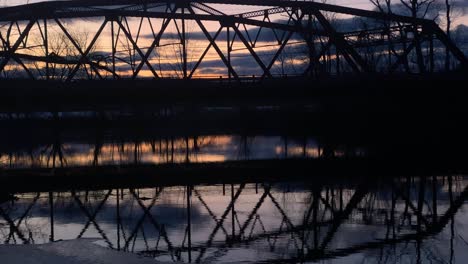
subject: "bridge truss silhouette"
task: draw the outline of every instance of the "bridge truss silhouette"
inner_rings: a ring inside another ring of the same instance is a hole
[[[261,184],[219,185],[208,188],[200,186],[158,187],[150,189],[112,189],[96,191],[42,192],[23,194],[17,194],[17,200],[3,203],[0,207],[0,242],[8,244],[31,244],[57,240],[64,234],[56,234],[55,229],[63,223],[64,216],[80,223],[79,228],[67,233],[67,239],[84,237],[91,232],[100,237],[108,247],[118,250],[133,252],[157,258],[166,256],[175,261],[202,263],[219,260],[232,249],[261,242],[270,247],[271,252],[284,253],[283,258],[267,260],[274,263],[294,263],[304,261],[315,261],[347,256],[368,250],[380,249],[389,246],[414,242],[418,245],[416,250],[420,251],[425,239],[438,234],[449,225],[465,202],[468,194],[468,188],[457,178],[447,177],[407,178],[401,177],[383,189],[361,183],[351,188],[346,185],[314,185],[307,189],[289,191],[285,184]],[[381,238],[348,243],[342,248],[333,247],[333,240],[340,235],[347,224],[378,227],[387,230]],[[158,213],[158,204],[164,205],[164,197],[175,199],[181,203],[180,221],[171,225],[172,216]],[[203,222],[208,232],[202,239],[191,223],[202,210],[209,218]],[[299,198],[305,201],[299,214],[292,209]],[[217,201],[226,205],[220,207],[208,197],[214,192],[218,195]],[[47,224],[32,221],[33,217],[48,218]],[[442,192],[438,184],[448,186],[448,193]],[[275,214],[277,222],[267,218]],[[174,225],[179,229],[183,232],[176,232]],[[242,206],[249,200],[248,207]]]
[[[260,80],[281,75],[319,76],[352,73],[427,73],[443,70],[446,49],[452,59],[452,69],[468,65],[465,55],[437,25],[435,21],[306,1],[254,0],[234,0],[227,3],[221,0],[188,1],[178,0],[80,0],[76,1],[55,1],[0,8],[0,78],[50,79],[68,81],[83,79],[154,78],[170,78],[189,79],[197,77],[222,76],[238,80],[255,74]],[[227,14],[219,10],[236,10],[236,8],[254,10],[247,13]],[[248,71],[244,69],[247,64],[240,57],[250,60]],[[354,30],[348,24],[354,24]]]

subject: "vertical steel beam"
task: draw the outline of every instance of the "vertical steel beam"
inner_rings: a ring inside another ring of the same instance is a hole
[[[430,72],[433,73],[434,71],[435,66],[434,63],[434,48],[432,34],[431,37],[429,41],[429,52],[430,68]]]
[[[115,37],[114,20],[110,21],[111,25],[111,30],[112,54],[112,67],[113,79],[117,79],[115,78],[119,76],[116,73],[116,63],[115,59],[116,53],[116,44]]]
[[[48,36],[48,30],[47,19],[44,19],[44,43],[46,62],[46,80],[49,80],[50,76],[49,62],[48,57],[49,59],[49,53]]]
[[[50,233],[49,240],[50,242],[54,242],[55,241],[54,226],[54,207],[53,196],[53,192],[49,192],[48,199],[49,197],[49,207],[50,215],[49,213],[50,219],[49,218],[50,224]]]
[[[120,228],[121,222],[120,205],[120,201],[119,190],[120,189],[116,188],[116,214],[117,232],[117,250],[120,251],[121,249],[121,244],[120,239],[121,241]]]
[[[309,58],[309,64],[307,68],[308,69],[306,73],[306,75],[308,71],[312,77],[313,75],[314,70],[316,70],[316,64],[317,64],[315,60],[316,53],[316,49],[312,32],[312,24],[313,26],[312,20],[312,16],[310,13],[308,14],[307,25],[308,33],[303,37],[305,37],[308,48]]]
[[[229,65],[231,65],[231,50],[232,48],[230,44],[230,28],[228,27],[226,28],[227,50],[227,60]],[[231,73],[232,72],[228,71],[228,79],[231,80]]]
[[[192,242],[191,241],[191,187],[192,186],[188,185],[186,187],[186,193],[187,213],[187,221],[188,241],[188,260],[190,264],[192,262],[191,247]]]
[[[231,209],[231,235],[234,240],[235,234],[235,217],[236,213],[235,208],[235,203],[233,203]],[[234,184],[231,184],[231,201],[234,201]]]
[[[432,215],[433,221],[432,223],[433,225],[437,223],[438,217],[438,208],[437,204],[438,198],[437,200],[438,188],[438,183],[437,176],[432,176]]]
[[[187,79],[187,59],[186,34],[185,20],[183,16],[182,18],[182,40],[181,38],[182,46],[183,68],[183,78],[186,79]],[[182,7],[182,15],[184,15],[185,11],[185,9],[186,8]]]

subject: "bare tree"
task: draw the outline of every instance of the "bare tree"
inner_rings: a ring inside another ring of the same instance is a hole
[[[384,28],[388,29],[387,35],[388,41],[388,54],[387,63],[390,68],[392,64],[392,56],[394,55],[399,56],[393,40],[392,39],[392,33],[390,29],[392,22],[386,21],[382,21]],[[369,0],[375,7],[380,12],[389,14],[393,14],[394,0]],[[397,23],[399,28],[401,42],[403,50],[406,50],[407,46],[405,39],[406,39],[406,33],[404,28],[401,23]],[[408,61],[404,55],[403,64],[405,69],[408,74],[410,69]]]
[[[400,2],[410,13],[413,19],[421,18],[425,18],[430,10],[431,6],[433,5],[436,0],[400,0]],[[416,22],[413,23],[414,44],[416,52],[416,57],[418,66],[421,73],[423,73],[426,71],[425,66],[424,59],[422,51],[421,42],[421,37],[419,32],[418,27]]]
[[[414,20],[421,18],[427,18],[428,14],[433,11],[437,0],[395,0],[399,2],[397,3],[393,0],[369,0],[379,11],[390,14],[394,14],[394,9],[404,9],[401,11],[407,11]],[[426,69],[421,43],[422,41],[421,33],[415,20],[412,25],[413,43],[416,53],[416,62],[419,69],[419,72],[424,73]],[[402,40],[403,50],[406,50],[406,45],[405,41],[407,33],[405,28],[401,23],[397,23],[400,29],[400,33]],[[397,54],[394,46],[390,38],[390,32],[389,35],[389,45],[390,53]],[[408,73],[410,70],[406,57],[403,63]],[[430,18],[435,20],[437,16]],[[445,0],[449,2],[453,0]],[[392,25],[384,25],[388,27]]]
[[[61,31],[49,31],[46,38],[42,34],[35,37],[34,42],[37,46],[41,46],[39,50],[35,50],[33,56],[36,56],[36,60],[32,62],[38,73],[39,77],[43,77],[60,80],[66,79],[73,69],[80,61],[81,53],[69,39],[65,33]],[[92,63],[96,68],[98,65],[93,58],[96,48],[94,45],[90,51],[85,62],[80,65],[84,69],[77,72],[78,76],[92,78],[93,74],[90,68]],[[68,32],[80,50],[85,50],[89,41],[89,34],[81,31],[70,31]]]
[[[380,11],[384,13],[392,13],[392,0],[370,0],[371,3]]]

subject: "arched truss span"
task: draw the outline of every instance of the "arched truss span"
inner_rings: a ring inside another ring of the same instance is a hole
[[[233,0],[227,4],[220,0],[192,1],[180,1],[81,0],[77,1],[55,1],[0,8],[0,78],[57,79],[55,80],[137,78],[147,77],[162,78],[226,77],[235,79],[256,75],[260,79],[288,75],[315,76],[355,73],[422,73],[446,70],[441,63],[449,53],[452,68],[468,66],[467,58],[433,21],[333,5],[305,1],[255,0]],[[250,10],[242,13],[235,13],[237,9]]]

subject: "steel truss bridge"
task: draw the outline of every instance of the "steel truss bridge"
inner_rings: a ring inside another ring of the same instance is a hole
[[[170,78],[187,79],[212,76],[239,79],[254,75],[260,80],[281,75],[320,76],[353,73],[428,73],[447,69],[444,64],[446,53],[450,55],[451,69],[468,66],[468,61],[464,54],[447,36],[434,21],[333,5],[304,1],[258,0],[205,0],[201,1],[177,0],[79,0],[75,1],[55,1],[0,8],[0,78],[28,78],[38,80],[52,80],[68,81],[84,79],[154,78]],[[355,24],[355,29],[338,25],[344,23]],[[236,14],[235,10],[250,10]]]

